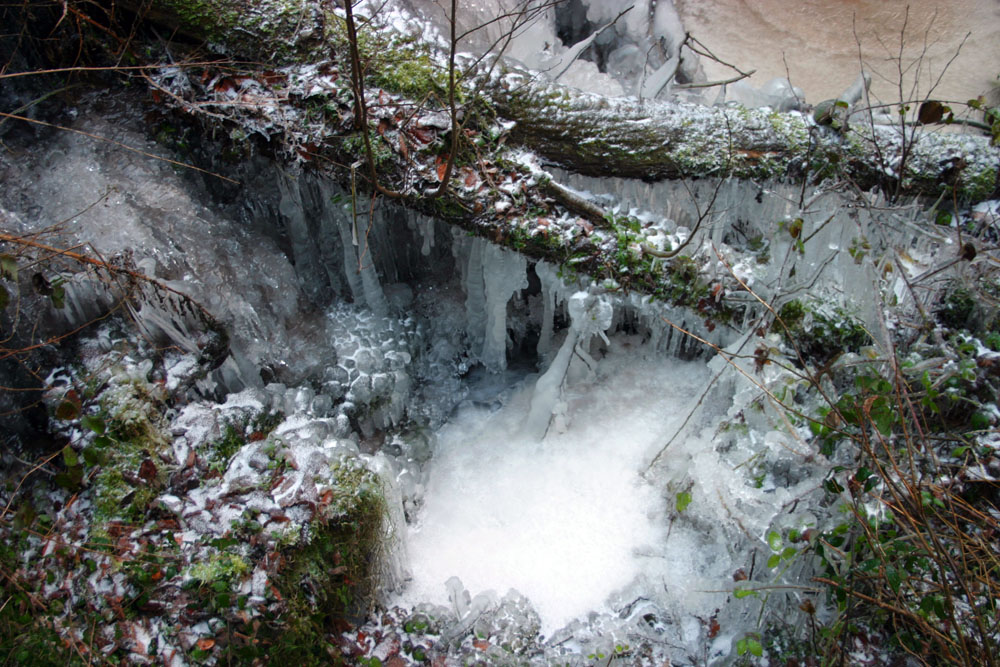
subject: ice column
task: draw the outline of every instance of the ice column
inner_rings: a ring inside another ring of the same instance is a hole
[[[344,253],[344,271],[353,296],[356,303],[366,305],[376,316],[383,317],[388,314],[388,306],[376,273],[371,250],[364,235],[352,227],[352,221],[346,212],[336,212]]]
[[[600,297],[583,292],[578,292],[569,299],[569,308],[571,319],[571,326],[564,341],[550,367],[537,380],[532,397],[529,414],[524,427],[524,432],[528,437],[538,440],[544,438],[553,412],[560,395],[560,389],[572,358],[573,351],[578,343],[585,343],[595,334],[601,335],[607,341],[604,331],[612,324],[614,309],[608,301]]]
[[[285,228],[291,243],[292,255],[295,261],[295,268],[304,290],[313,302],[319,301],[321,285],[317,278],[320,274],[316,240],[312,235],[304,210],[300,179],[296,177],[282,174],[278,180],[281,196],[278,209],[285,222]]]
[[[506,322],[507,305],[513,293],[528,286],[526,270],[527,266],[526,259],[521,255],[492,244],[487,244],[483,254],[483,280],[485,287],[486,311],[486,322],[482,352],[480,359],[487,368],[495,372],[506,370],[507,333]],[[469,281],[473,281],[474,277],[470,274]]]
[[[469,349],[481,349],[486,319],[486,306],[483,277],[483,252],[487,243],[479,238],[475,238],[468,244],[468,256],[464,273],[466,300],[466,328],[469,339]]]
[[[556,301],[558,296],[557,292],[561,281],[555,268],[545,262],[539,261],[534,267],[541,284],[543,307],[542,325],[536,350],[538,355],[542,359],[547,359],[551,349]]]

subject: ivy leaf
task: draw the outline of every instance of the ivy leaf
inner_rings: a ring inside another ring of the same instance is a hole
[[[775,531],[770,531],[767,536],[767,542],[771,550],[775,552],[779,552],[782,547],[782,539],[779,533]]]
[[[918,121],[923,124],[933,124],[941,122],[946,111],[951,111],[940,102],[935,100],[927,100],[922,103],[918,111]]]
[[[107,460],[107,454],[96,447],[91,446],[84,449],[81,453],[84,460],[89,466],[103,465]]]
[[[894,593],[898,593],[900,589],[902,580],[900,573],[896,568],[890,566],[886,568],[886,577],[887,581],[894,592]]]
[[[798,239],[803,229],[804,224],[804,220],[801,218],[795,218],[788,226],[788,230],[793,239]]]
[[[50,296],[53,306],[58,309],[62,309],[65,304],[65,288],[61,285],[53,286]]]
[[[62,456],[65,463],[68,467],[78,466],[79,462],[79,458],[75,451],[67,444],[62,451]]]
[[[13,282],[17,282],[18,278],[18,269],[16,260],[12,255],[6,254],[2,254],[0,257],[0,277],[11,280]]]
[[[691,494],[688,492],[679,492],[676,497],[676,507],[678,512],[683,512],[692,500]]]
[[[77,418],[79,414],[78,406],[72,400],[65,400],[56,407],[55,416],[58,420],[65,421],[70,421]]]
[[[94,415],[86,415],[81,418],[81,425],[98,435],[103,435],[107,429],[104,421],[101,417]]]

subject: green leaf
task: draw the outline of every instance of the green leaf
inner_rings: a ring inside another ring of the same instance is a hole
[[[768,569],[774,569],[780,564],[781,558],[778,554],[772,554],[768,559],[767,564]]]
[[[793,558],[798,552],[796,548],[789,546],[784,549],[781,553],[781,558],[787,560]]]
[[[68,400],[64,400],[57,407],[55,411],[55,417],[60,420],[65,421],[69,421],[77,418],[79,414],[78,406],[72,401]]]
[[[106,430],[106,425],[104,421],[101,417],[94,415],[86,415],[81,418],[81,425],[98,435],[103,435]]]
[[[747,640],[747,645],[749,652],[753,655],[757,657],[762,657],[763,650],[762,649],[762,645],[756,640],[751,638]]]
[[[793,239],[798,239],[803,229],[804,224],[804,220],[801,218],[797,218],[789,223],[788,227],[788,231]]]
[[[79,463],[79,458],[75,451],[67,444],[62,451],[62,456],[65,464],[69,467],[77,466]]]
[[[93,445],[99,448],[104,448],[111,445],[113,442],[113,440],[107,436],[103,435],[94,438]]]
[[[891,566],[887,566],[886,571],[886,577],[887,581],[894,592],[894,593],[898,593],[901,586],[902,578],[898,570]]]
[[[988,414],[984,412],[976,412],[971,416],[970,424],[973,430],[984,430],[990,428],[990,418]]]
[[[733,594],[736,599],[741,599],[752,596],[757,596],[758,594],[756,590],[750,589],[741,588],[733,591]]]
[[[79,465],[70,467],[66,470],[55,475],[53,479],[58,486],[69,491],[77,491],[81,487],[83,476],[83,469]]]
[[[782,546],[782,539],[779,533],[775,531],[770,531],[767,536],[767,542],[769,546],[772,551],[777,552],[781,550]]]
[[[95,446],[85,447],[81,453],[84,460],[89,466],[103,465],[107,460],[107,454]]]
[[[691,502],[692,500],[691,494],[688,492],[679,492],[676,497],[676,507],[678,512],[683,512]]]
[[[223,550],[228,548],[240,544],[239,540],[232,538],[216,538],[209,542],[210,545],[218,549]]]
[[[0,257],[0,277],[11,280],[11,281],[16,283],[18,279],[18,268],[16,258],[8,254],[2,254]]]
[[[54,308],[60,309],[65,306],[65,288],[60,285],[53,287],[50,297]]]
[[[873,410],[872,419],[879,432],[884,436],[889,435],[896,420],[895,417],[895,413],[889,409],[884,409],[876,411]]]

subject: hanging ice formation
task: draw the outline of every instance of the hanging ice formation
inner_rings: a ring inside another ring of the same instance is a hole
[[[507,308],[512,295],[528,286],[527,277],[527,261],[525,257],[517,253],[489,243],[479,237],[471,239],[456,234],[453,251],[461,268],[466,297],[466,326],[470,351],[479,351],[479,360],[489,371],[498,372],[506,370],[509,339],[507,331]]]
[[[569,298],[569,307],[571,325],[564,341],[551,365],[537,380],[531,400],[529,414],[525,423],[524,431],[528,437],[539,440],[544,437],[560,394],[560,389],[567,372],[574,350],[579,345],[579,354],[586,354],[585,348],[593,335],[600,335],[608,343],[605,331],[612,325],[614,310],[611,304],[603,297],[580,291]]]

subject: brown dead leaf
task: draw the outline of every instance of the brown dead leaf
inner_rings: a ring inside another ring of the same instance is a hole
[[[211,638],[201,638],[196,642],[197,648],[203,651],[207,651],[211,649],[215,646],[215,640]]]
[[[408,151],[408,147],[403,133],[399,133],[399,144],[400,152],[402,156],[405,160],[409,159]]]
[[[437,175],[439,181],[443,181],[445,177],[448,167],[448,160],[446,155],[443,160],[440,160],[437,166]]]
[[[157,468],[154,462],[149,458],[145,458],[140,465],[138,473],[139,478],[147,482],[149,482],[155,479],[157,475]]]
[[[413,127],[409,129],[410,136],[421,144],[429,144],[435,140],[435,133],[431,130],[425,128]]]
[[[714,616],[709,619],[709,624],[707,635],[708,639],[713,639],[717,636],[721,629],[721,627],[716,618]]]
[[[377,128],[377,131],[380,136],[384,136],[385,132],[389,130],[392,127],[387,119],[384,118],[379,121]]]
[[[478,176],[475,171],[470,167],[464,167],[463,169],[464,183],[465,187],[470,188],[474,187],[478,182]]]

